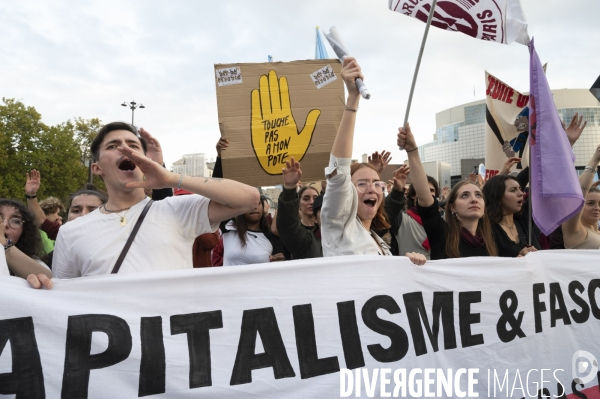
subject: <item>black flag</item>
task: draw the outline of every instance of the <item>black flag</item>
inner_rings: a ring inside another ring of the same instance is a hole
[[[599,102],[600,100],[600,75],[597,80],[595,82],[590,89],[590,91]]]

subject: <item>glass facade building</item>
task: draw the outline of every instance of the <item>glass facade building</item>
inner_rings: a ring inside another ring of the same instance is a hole
[[[436,114],[436,131],[433,142],[419,146],[419,152],[422,162],[441,161],[451,164],[451,174],[453,183],[467,176],[461,176],[461,160],[470,159],[481,159],[485,157],[485,123],[486,103],[484,99],[454,107]],[[573,148],[576,158],[575,164],[578,170],[582,170],[590,159],[596,148],[600,143],[600,104],[587,89],[563,89],[552,91],[557,109],[562,120],[568,125],[576,113],[582,115],[587,125],[580,138]]]

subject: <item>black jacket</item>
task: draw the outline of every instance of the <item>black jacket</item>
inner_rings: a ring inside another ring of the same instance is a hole
[[[301,224],[299,212],[299,199],[295,189],[284,189],[279,196],[277,218],[276,222],[279,235],[284,245],[289,251],[294,259],[299,259],[323,257],[323,253],[320,239],[316,234],[318,230],[318,226],[311,228],[307,228]]]

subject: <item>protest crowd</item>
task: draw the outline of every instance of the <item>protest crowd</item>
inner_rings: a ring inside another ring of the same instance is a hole
[[[600,144],[578,180],[585,200],[583,207],[550,234],[543,234],[535,223],[530,223],[529,167],[516,173],[511,170],[522,159],[510,157],[498,175],[485,179],[475,173],[452,187],[441,187],[433,177],[426,175],[410,125],[399,128],[397,134],[389,133],[389,146],[398,145],[406,151],[408,162],[393,172],[393,180],[381,181],[381,174],[391,160],[390,151],[374,152],[367,163],[352,163],[353,141],[360,96],[355,79],[365,79],[355,58],[345,57],[341,74],[347,90],[345,107],[331,151],[329,165],[323,165],[325,179],[320,188],[302,184],[302,165],[292,157],[282,168],[282,188],[274,218],[269,212],[269,201],[258,189],[223,177],[222,154],[230,144],[224,136],[217,143],[218,156],[212,178],[186,176],[168,171],[164,166],[161,145],[149,132],[126,123],[115,122],[104,125],[91,143],[92,171],[105,182],[107,194],[90,184],[71,195],[66,205],[53,196],[42,200],[36,195],[43,182],[43,174],[34,169],[23,177],[25,200],[0,199],[0,241],[4,248],[0,257],[0,274],[17,276],[28,280],[33,288],[52,287],[51,278],[66,279],[106,274],[242,265],[345,255],[407,256],[413,264],[426,267],[429,260],[478,256],[522,257],[531,252],[555,249],[600,249],[600,191],[593,181],[600,159]],[[565,136],[572,147],[584,131],[587,122],[576,115],[567,127],[563,125]]]

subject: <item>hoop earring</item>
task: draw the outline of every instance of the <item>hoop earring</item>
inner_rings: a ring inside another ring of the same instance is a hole
[[[454,212],[451,212],[452,215],[455,219],[457,216],[456,212],[452,211]]]

